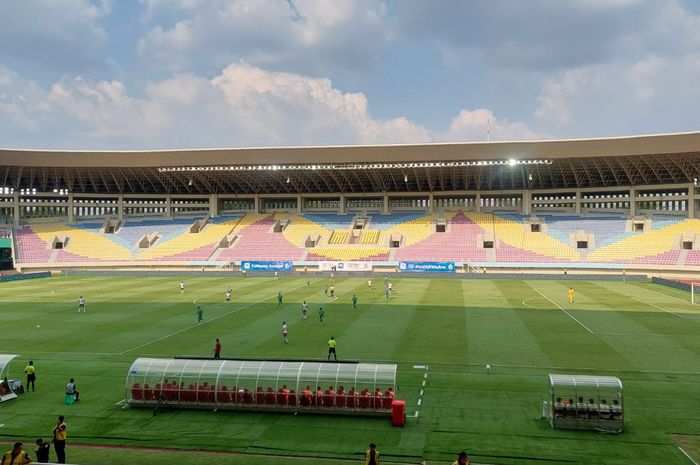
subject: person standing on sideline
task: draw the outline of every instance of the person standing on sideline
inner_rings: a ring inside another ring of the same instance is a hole
[[[37,447],[36,454],[38,463],[49,463],[50,444],[44,441],[40,438],[36,440]]]
[[[81,295],[78,302],[79,304],[78,312],[86,312],[85,303],[86,305],[86,299]]]
[[[79,391],[78,391],[75,383],[74,378],[70,378],[69,383],[67,383],[65,390],[65,392],[67,396],[71,395],[74,397],[74,401],[79,401]]]
[[[282,305],[283,299],[283,295],[281,291],[279,291],[277,297],[278,301],[278,305]]]
[[[201,323],[203,320],[204,311],[203,310],[200,305],[199,307],[198,305],[196,312],[198,319],[198,323]]]
[[[65,464],[65,451],[67,432],[67,426],[64,420],[64,416],[58,416],[57,422],[55,427],[53,431],[53,438],[54,448],[56,453],[57,459],[57,463],[61,464]]]
[[[376,449],[376,443],[371,443],[368,450],[366,452],[365,461],[365,465],[379,465],[380,463],[379,457],[379,453]]]
[[[319,313],[320,323],[323,324],[325,313],[325,312],[322,306],[319,309]]]
[[[574,290],[571,286],[567,291],[569,303],[572,304],[574,303]]]
[[[22,447],[24,445],[20,442],[16,442],[14,445],[13,450],[4,454],[0,463],[0,465],[26,465],[31,464],[32,460],[28,453],[24,451]]]
[[[460,452],[457,460],[453,462],[453,465],[469,465],[469,459],[468,455],[465,451],[461,451],[463,452]]]
[[[214,358],[219,360],[221,351],[222,346],[219,339],[217,337],[215,344],[214,353]]]
[[[226,303],[229,304],[230,304],[231,300],[231,296],[232,292],[230,287],[229,287],[226,292]]]
[[[331,353],[333,356],[335,361],[337,361],[336,349],[337,343],[333,336],[331,336],[327,344],[328,344],[328,360],[330,360]]]
[[[184,281],[181,280],[179,284],[181,294],[184,294],[185,290],[185,285]]]
[[[24,371],[27,376],[27,392],[29,392],[30,385],[33,393],[35,391],[35,387],[36,371],[32,361],[30,360],[24,370]]]
[[[357,297],[355,294],[353,294],[352,299],[352,304],[354,309],[358,308],[357,307],[358,298]]]
[[[282,327],[282,331],[283,339],[285,344],[288,344],[288,326],[285,321],[284,323],[283,321]]]

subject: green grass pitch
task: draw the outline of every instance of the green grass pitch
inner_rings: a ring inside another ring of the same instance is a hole
[[[690,304],[687,293],[647,283],[589,281],[575,282],[576,302],[570,306],[566,296],[569,281],[394,278],[395,294],[387,303],[380,278],[375,278],[375,290],[368,291],[365,278],[336,278],[336,302],[323,297],[324,281],[315,277],[308,288],[304,277],[233,277],[57,277],[40,280],[0,283],[0,352],[21,354],[11,365],[11,376],[24,378],[22,368],[32,358],[37,368],[37,391],[0,405],[0,440],[49,439],[57,415],[65,414],[69,426],[68,461],[84,464],[234,463],[247,464],[279,463],[272,455],[288,456],[284,463],[321,465],[345,458],[359,463],[368,443],[375,441],[386,462],[449,464],[463,448],[469,451],[473,462],[503,464],[692,464],[673,440],[679,434],[691,456],[699,450],[693,438],[700,434],[700,307]],[[397,397],[407,401],[408,426],[394,429],[387,418],[335,417],[304,415],[195,411],[172,411],[153,416],[149,409],[122,409],[129,364],[138,356],[211,355],[215,338],[223,340],[223,357],[298,358],[325,358],[328,336],[337,337],[339,358],[369,361],[391,361],[399,364]],[[618,375],[625,385],[626,431],[620,436],[554,430],[540,418],[541,401],[548,396],[547,373]],[[192,455],[184,460],[169,452],[142,452],[70,447],[72,443],[221,451],[236,454]],[[74,376],[82,394],[80,403],[64,406],[63,386]],[[197,325],[193,299],[205,308],[205,322]],[[417,405],[425,372],[413,365],[429,366],[421,406]],[[284,319],[289,325],[289,345],[284,344],[279,330]],[[310,320],[301,319],[301,301],[310,302]],[[87,298],[87,313],[77,313],[78,296]],[[318,324],[319,302],[327,309],[325,325]],[[227,286],[233,287],[233,303],[227,306],[224,299]],[[277,306],[277,291],[285,292],[284,305]],[[360,298],[356,311],[350,303],[353,292]],[[187,290],[182,296],[177,285],[184,278]],[[487,362],[493,367],[490,375],[483,369]]]

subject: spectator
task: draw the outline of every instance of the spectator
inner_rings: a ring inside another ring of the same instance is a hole
[[[365,465],[380,465],[379,453],[376,449],[376,443],[371,443],[368,450],[366,452]]]
[[[24,451],[22,447],[24,445],[20,442],[16,442],[14,445],[13,450],[4,454],[0,465],[26,465],[31,464],[32,460],[28,453]]]
[[[40,438],[36,440],[37,447],[36,454],[37,458],[37,462],[42,463],[49,463],[50,444],[44,441]]]
[[[79,401],[79,393],[73,378],[71,378],[67,384],[66,387],[66,395],[68,396],[72,395],[74,397],[74,401]]]
[[[59,416],[55,427],[53,431],[53,438],[54,448],[56,453],[57,459],[57,463],[61,464],[65,464],[65,449],[67,433],[67,426],[65,422],[64,416]]]
[[[459,453],[458,459],[454,462],[453,461],[453,465],[469,465],[469,459],[468,455],[466,451],[463,451]]]

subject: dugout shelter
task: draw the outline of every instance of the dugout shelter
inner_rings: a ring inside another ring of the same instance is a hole
[[[623,386],[621,381],[618,377],[604,376],[549,374],[550,402],[549,418],[551,425],[555,428],[565,429],[594,430],[611,433],[622,433],[624,424],[624,407]]]
[[[17,355],[9,354],[0,354],[0,402],[4,402],[18,397],[14,390],[20,389],[21,385],[19,381],[10,379],[9,372],[9,365],[12,360],[17,357]]]
[[[368,415],[390,416],[395,391],[397,365],[391,364],[307,362],[303,361],[282,361],[137,358],[133,363],[126,379],[125,398],[129,406],[153,406],[160,405],[183,408],[283,411],[287,410],[317,413],[338,413]]]

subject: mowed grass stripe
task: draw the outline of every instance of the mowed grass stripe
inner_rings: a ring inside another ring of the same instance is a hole
[[[551,324],[554,318],[551,311],[522,306],[522,301],[530,295],[531,289],[520,280],[498,280],[475,283],[465,281],[463,285],[471,288],[472,311],[478,317],[467,329],[470,339],[474,341],[472,353],[468,363],[477,364],[480,371],[486,363],[494,365],[508,364],[513,365],[551,365],[552,361],[548,355],[548,348],[540,344],[539,336],[545,326]],[[491,306],[484,308],[475,307],[474,304],[480,304],[483,296]]]

